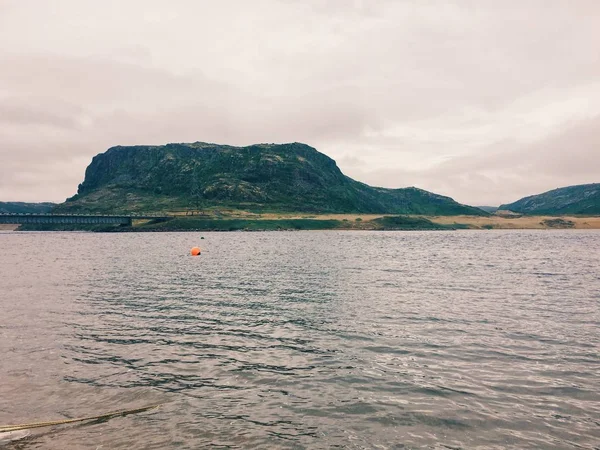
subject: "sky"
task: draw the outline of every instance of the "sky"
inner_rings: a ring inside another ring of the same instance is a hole
[[[464,0],[460,1],[406,0],[163,0],[59,0],[51,2],[32,0],[0,0],[0,201],[63,201],[74,194],[92,157],[112,146],[200,141],[243,146],[258,143],[304,142],[333,158],[346,175],[371,185],[395,188],[414,186],[451,197],[464,204],[495,206],[558,187],[600,181],[600,0]]]

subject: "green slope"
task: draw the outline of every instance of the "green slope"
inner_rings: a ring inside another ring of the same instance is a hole
[[[36,203],[14,202],[0,202],[0,213],[21,213],[19,214],[28,213],[33,213],[37,214],[50,212],[51,209],[57,205],[53,203]]]
[[[507,210],[527,214],[552,215],[568,214],[589,215],[596,215],[600,214],[600,183],[579,185],[555,189],[538,195],[534,195],[523,198],[513,203],[499,206],[499,210]]]
[[[376,188],[353,180],[342,173],[333,159],[304,144],[266,144],[238,147],[197,142],[192,144],[170,144],[163,146],[114,147],[94,157],[86,172],[84,181],[79,187],[77,195],[58,207],[55,211],[70,212],[80,211],[106,213],[111,212],[134,212],[167,211],[179,208],[203,209],[213,207],[242,209],[256,211],[292,211],[322,213],[340,213],[345,212],[444,215],[466,214],[473,215],[485,215],[481,210],[460,204],[449,198],[415,188],[395,189]]]

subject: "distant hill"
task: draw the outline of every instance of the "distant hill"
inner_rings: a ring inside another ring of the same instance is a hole
[[[494,213],[500,208],[493,206],[477,206],[477,208],[489,213]]]
[[[345,176],[337,166],[334,160],[307,145],[299,143],[283,144],[263,144],[241,147],[196,142],[189,144],[169,144],[162,146],[118,146],[94,157],[85,174],[85,180],[79,186],[78,193],[57,208],[56,212],[156,212],[184,208],[202,209],[211,207],[232,208],[255,211],[340,212],[445,215],[486,215],[482,210],[457,203],[450,198],[416,188],[392,189],[372,187]]]
[[[554,215],[567,214],[600,215],[600,183],[594,184],[578,185],[555,189],[538,195],[534,195],[523,198],[513,203],[499,206],[499,210],[508,210],[520,213],[529,214]]]
[[[35,203],[13,202],[0,202],[0,213],[38,213],[48,213],[57,204],[48,202],[42,203]]]

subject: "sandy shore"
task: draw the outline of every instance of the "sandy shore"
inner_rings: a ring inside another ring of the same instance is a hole
[[[475,229],[484,229],[488,228],[499,229],[600,229],[600,217],[541,216],[506,217],[493,215],[488,217],[474,216],[444,216],[428,217],[428,219],[440,224],[466,224]]]
[[[9,224],[0,224],[0,231],[14,231],[18,226],[19,225]]]
[[[502,216],[498,215],[486,216],[475,216],[460,215],[456,216],[413,216],[417,217],[423,217],[439,224],[448,225],[458,224],[467,225],[473,229],[596,229],[600,229],[600,216],[590,217],[555,216]],[[273,220],[280,219],[304,219],[335,220],[355,222],[359,219],[364,222],[368,222],[372,220],[386,216],[386,214],[274,214],[269,213],[260,215],[246,214],[240,214],[236,217]]]
[[[439,224],[448,225],[467,225],[473,229],[600,229],[600,216],[594,217],[548,216],[532,216],[510,217],[493,215],[489,216],[472,216],[460,215],[458,216],[413,216],[417,217],[423,217]],[[385,214],[328,214],[322,215],[300,214],[264,214],[251,218],[260,219],[304,219],[335,220],[354,222],[358,219],[365,222],[386,216]]]

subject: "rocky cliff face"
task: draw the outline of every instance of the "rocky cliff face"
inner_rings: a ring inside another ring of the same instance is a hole
[[[500,206],[499,210],[508,210],[521,213],[530,214],[553,215],[568,214],[596,215],[600,214],[600,183],[572,186],[560,188],[537,195],[529,196],[512,203]]]
[[[459,204],[449,198],[415,188],[397,189],[375,188],[353,180],[343,174],[332,159],[309,146],[298,143],[277,145],[265,144],[240,147],[202,143],[170,144],[163,146],[114,147],[96,156],[86,170],[84,182],[79,186],[78,194],[60,206],[58,210],[107,212],[126,211],[165,211],[171,208],[204,208],[214,206],[255,210],[317,212],[401,213],[450,215],[455,214],[485,215],[479,209]]]

